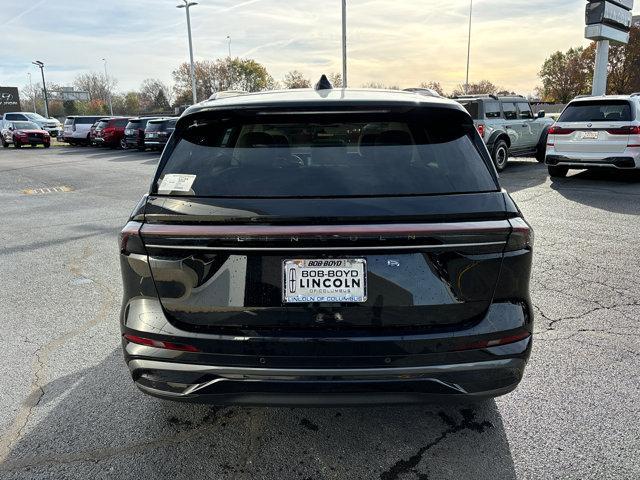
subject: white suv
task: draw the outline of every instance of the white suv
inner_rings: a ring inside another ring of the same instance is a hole
[[[103,118],[99,116],[70,116],[66,118],[64,125],[63,140],[71,145],[88,145],[91,143],[90,132],[92,125]]]
[[[549,131],[545,161],[551,177],[565,177],[570,169],[605,168],[628,169],[640,169],[640,93],[630,95],[576,98],[568,104],[558,120]]]

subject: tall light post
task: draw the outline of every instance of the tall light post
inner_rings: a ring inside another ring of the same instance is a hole
[[[468,35],[468,43],[467,62],[466,73],[465,94],[469,93],[468,92],[469,84],[470,59],[471,41],[472,26],[473,4],[473,0],[470,0],[469,24]]]
[[[346,5],[346,0],[342,0],[342,74],[343,88],[347,88],[348,83],[347,78],[347,27],[346,18],[347,14]]]
[[[107,70],[107,62],[106,58],[102,58],[103,63],[104,61],[105,80],[106,84],[108,101],[110,110],[110,115],[112,116],[114,115],[113,111],[112,98],[110,90],[109,82],[109,78]]]
[[[29,81],[30,89],[31,93],[33,97],[33,109],[34,113],[37,113],[36,106],[36,96],[35,92],[33,88],[32,81],[32,76],[31,72],[28,72]]]
[[[192,40],[191,28],[190,19],[190,7],[194,6],[198,4],[197,2],[191,2],[187,0],[182,0],[184,4],[177,5],[177,8],[185,8],[186,12],[188,35],[190,58],[190,70],[192,85],[192,91],[193,103],[196,104],[197,100],[196,86],[195,71]]]
[[[48,98],[44,73],[44,66],[45,66],[43,62],[37,60],[37,61],[32,62],[32,64],[36,65],[41,71],[43,86],[45,113],[45,117],[49,119]]]
[[[229,35],[228,34],[226,38],[228,41],[228,53],[230,59],[231,57],[231,36]]]

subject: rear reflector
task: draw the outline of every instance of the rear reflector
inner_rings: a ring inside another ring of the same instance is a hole
[[[155,340],[147,338],[137,336],[129,334],[125,334],[124,338],[128,341],[136,344],[158,348],[170,350],[190,352],[199,352],[199,349],[191,345],[186,344],[182,344],[164,341]]]
[[[531,335],[529,331],[524,331],[516,334],[496,339],[478,341],[466,344],[462,344],[456,348],[456,351],[482,349],[505,345],[516,343],[530,337]]]

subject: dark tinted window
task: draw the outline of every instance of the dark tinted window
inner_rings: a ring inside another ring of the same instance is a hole
[[[498,188],[471,136],[477,134],[472,125],[460,111],[431,109],[421,115],[339,115],[290,115],[273,117],[266,121],[264,116],[255,118],[214,120],[193,125],[182,131],[181,137],[161,170],[157,189],[167,174],[193,175],[191,191],[172,193],[200,196],[263,197],[326,197],[349,196],[416,195],[488,191],[494,191]],[[168,177],[168,183],[177,177]],[[171,193],[160,189],[161,194]]]
[[[632,121],[631,107],[628,101],[606,100],[608,101],[582,101],[569,104],[559,119],[560,122],[586,122],[609,121]]]
[[[117,119],[111,121],[111,127],[120,127],[122,128],[126,126],[128,122],[128,119]]]
[[[175,129],[177,123],[177,119],[171,119],[166,122],[165,127],[167,129]]]
[[[142,123],[140,120],[137,120],[128,122],[125,128],[128,130],[131,129],[137,129],[142,128]]]
[[[74,118],[67,118],[64,123],[65,126],[69,126],[74,124]]]
[[[91,125],[100,119],[98,118],[100,117],[76,117],[75,120],[75,124],[86,124]]]
[[[5,116],[5,120],[11,121],[15,120],[26,121],[27,119],[27,117],[21,114],[6,114]]]
[[[504,113],[505,118],[508,120],[517,120],[518,116],[516,106],[514,102],[503,102],[502,105]]]
[[[146,130],[147,131],[153,132],[154,131],[158,131],[162,129],[165,122],[163,121],[149,121],[147,125]]]
[[[500,107],[500,103],[497,101],[488,101],[484,103],[485,112],[485,116],[487,119],[496,118],[501,118],[502,114]]]
[[[474,120],[480,118],[479,109],[479,102],[475,101],[469,102],[471,101],[461,101],[460,103],[462,104],[469,113]]]
[[[96,127],[98,129],[103,129],[107,127],[109,123],[107,120],[101,120],[103,121],[99,121]]]

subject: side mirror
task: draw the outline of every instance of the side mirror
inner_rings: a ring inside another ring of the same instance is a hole
[[[546,112],[543,110],[542,110],[538,112],[537,118],[544,118],[546,116]]]

